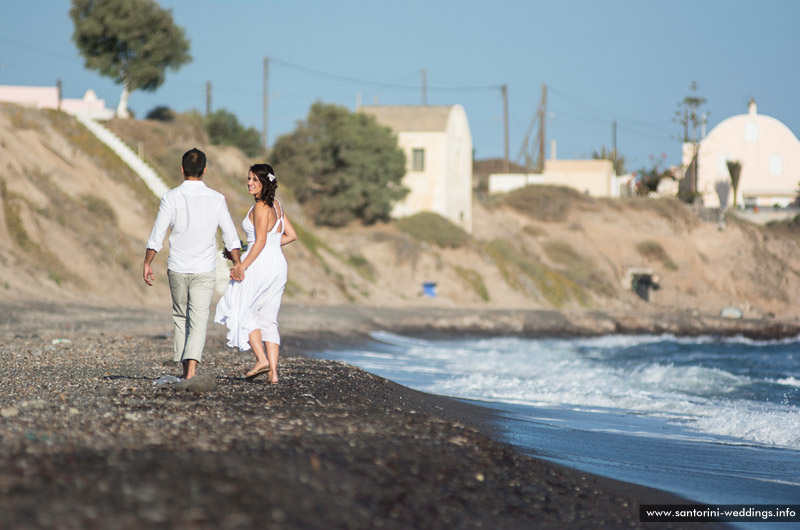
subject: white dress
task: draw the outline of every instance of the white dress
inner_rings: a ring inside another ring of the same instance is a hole
[[[287,264],[281,248],[281,241],[284,230],[284,216],[280,204],[275,200],[275,207],[278,219],[272,229],[268,232],[265,245],[261,252],[245,272],[245,278],[240,282],[231,280],[223,296],[217,304],[214,322],[226,325],[228,329],[227,338],[227,345],[245,351],[250,349],[249,334],[256,329],[260,329],[263,341],[280,344],[277,318],[283,293],[287,279]],[[255,228],[248,213],[242,222],[242,226],[247,236],[248,249],[252,249],[255,241]],[[248,255],[249,250],[241,257],[242,261]]]

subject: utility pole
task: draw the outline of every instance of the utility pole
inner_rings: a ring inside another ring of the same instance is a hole
[[[614,174],[616,174],[616,167],[615,169],[617,158],[617,123],[615,119],[612,123],[612,163],[614,167]]]
[[[269,83],[268,84],[269,76],[269,58],[265,54],[264,59],[264,125],[264,135],[264,153],[268,152],[269,140],[267,136],[267,118],[269,115],[269,93],[268,89]]]
[[[503,100],[504,118],[504,172],[508,174],[510,170],[509,165],[509,131],[508,108],[508,96],[507,85],[503,84],[501,87],[501,91]]]
[[[540,122],[540,129],[541,131],[539,147],[539,159],[540,171],[544,173],[545,165],[545,156],[546,134],[546,126],[547,108],[546,104],[547,96],[547,87],[545,83],[542,83],[542,92]]]
[[[61,79],[57,79],[56,81],[57,91],[57,110],[59,111],[61,110],[62,98],[62,83]]]
[[[423,68],[421,71],[421,86],[422,90],[421,97],[421,101],[423,106],[427,106],[427,76],[426,69]]]
[[[211,113],[212,103],[212,84],[209,79],[206,84],[206,117]]]

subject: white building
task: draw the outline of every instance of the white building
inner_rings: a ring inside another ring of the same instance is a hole
[[[465,110],[459,105],[447,106],[362,106],[358,110],[375,118],[376,122],[391,129],[398,136],[398,145],[405,152],[407,163],[407,172],[402,182],[410,191],[406,198],[394,206],[392,217],[403,217],[424,211],[438,213],[470,233],[472,228],[472,138]]]
[[[493,174],[489,176],[489,193],[499,193],[508,192],[531,184],[561,186],[566,186],[595,197],[616,197],[627,194],[626,190],[631,176],[615,177],[612,161],[603,159],[581,160],[569,160],[547,159],[545,163],[544,171],[539,174],[534,173],[528,174],[523,173]]]
[[[800,142],[789,128],[773,117],[758,114],[755,101],[751,100],[748,106],[748,113],[727,118],[716,126],[699,144],[698,155],[698,177],[697,188],[706,206],[718,207],[721,201],[716,190],[717,185],[731,182],[727,161],[739,161],[741,165],[737,204],[741,206],[786,206],[796,198],[800,177]],[[683,155],[683,166],[689,168],[694,154],[692,144],[684,144]],[[728,206],[733,204],[732,189],[728,196]]]
[[[114,110],[106,108],[104,100],[98,98],[95,92],[91,89],[87,90],[82,99],[60,98],[58,87],[54,86],[46,87],[24,86],[0,86],[0,102],[7,102],[29,107],[44,109],[58,109],[70,114],[97,120],[108,120],[114,117]]]

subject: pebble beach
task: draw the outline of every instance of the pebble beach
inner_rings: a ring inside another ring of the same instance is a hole
[[[418,326],[409,316],[420,311],[398,312],[288,306],[282,310],[281,383],[272,386],[264,378],[247,381],[242,377],[252,362],[249,355],[225,347],[224,328],[211,325],[199,377],[176,384],[156,384],[161,377],[181,373],[172,359],[169,313],[149,310],[32,304],[2,304],[0,314],[0,529],[49,528],[408,528],[679,528],[669,524],[639,523],[639,504],[690,502],[670,494],[569,469],[519,453],[494,438],[491,410],[411,390],[343,363],[310,359],[303,352],[333,343],[356,340],[383,318],[393,318],[398,329]],[[468,313],[450,314],[450,332],[471,323]],[[445,315],[438,313],[431,331],[443,332]],[[723,526],[694,524],[692,528],[714,528]],[[561,317],[551,313],[554,327]]]

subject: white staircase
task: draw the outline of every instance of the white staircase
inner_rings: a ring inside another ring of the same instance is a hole
[[[159,198],[170,189],[152,168],[137,155],[133,150],[111,131],[96,121],[86,117],[76,114],[75,116],[78,121],[84,125],[101,141],[116,153],[132,170],[138,174],[152,192]]]
[[[111,131],[96,121],[84,116],[75,113],[75,118],[81,123],[101,141],[116,153],[132,170],[138,174],[152,192],[159,198],[170,189],[152,168],[137,155],[133,150]],[[219,248],[216,258],[216,274],[215,289],[218,294],[224,293],[229,281],[229,264],[222,256]]]

